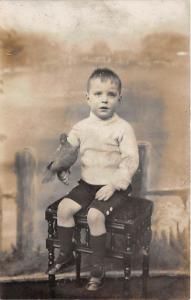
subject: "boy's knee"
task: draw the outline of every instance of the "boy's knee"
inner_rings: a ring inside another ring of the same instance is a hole
[[[105,217],[103,213],[97,209],[93,208],[90,208],[89,212],[88,210],[87,219],[88,225],[90,225],[90,226],[98,223],[99,225],[102,221],[104,224],[105,220]]]
[[[73,215],[74,214],[72,205],[71,200],[72,199],[66,198],[65,198],[59,203],[57,213],[58,218],[63,217],[69,217]]]

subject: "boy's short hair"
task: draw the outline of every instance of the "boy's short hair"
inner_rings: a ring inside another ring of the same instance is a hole
[[[90,76],[87,82],[87,91],[89,91],[90,85],[91,80],[94,79],[98,78],[102,81],[104,81],[110,79],[110,80],[115,82],[118,85],[119,93],[121,93],[121,85],[122,87],[121,81],[119,77],[116,73],[111,70],[107,68],[99,68],[95,70],[94,70]]]

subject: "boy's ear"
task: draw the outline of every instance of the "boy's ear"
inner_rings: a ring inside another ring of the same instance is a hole
[[[89,94],[87,90],[86,95],[86,100],[89,101]]]
[[[119,99],[118,99],[121,104],[122,101],[122,95],[120,93]]]

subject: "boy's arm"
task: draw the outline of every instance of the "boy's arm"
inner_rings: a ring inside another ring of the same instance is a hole
[[[127,188],[131,182],[132,178],[138,167],[139,163],[139,158],[138,147],[137,143],[133,129],[129,126],[124,132],[119,142],[119,147],[121,154],[121,161],[118,168],[114,173],[112,179],[110,183],[114,186],[116,190],[126,190]]]
[[[80,137],[79,130],[77,125],[75,125],[71,130],[68,135],[67,140],[73,147],[77,149],[78,147],[79,149],[80,143]]]
[[[134,174],[138,167],[139,163],[139,158],[137,142],[132,128],[129,126],[124,132],[119,141],[119,147],[121,154],[121,163],[119,164],[119,168],[115,171],[110,182],[105,186],[103,187],[97,192],[96,197],[99,200],[103,200],[105,201],[109,199],[113,194],[116,190],[126,190],[131,182],[131,180]]]

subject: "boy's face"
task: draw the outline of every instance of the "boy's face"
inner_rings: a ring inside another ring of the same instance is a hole
[[[91,110],[95,115],[101,119],[106,120],[112,117],[116,109],[119,104],[121,99],[121,95],[120,95],[117,83],[109,79],[107,80],[102,81],[98,78],[97,78],[90,80],[90,85],[89,90],[87,93],[87,100]]]

